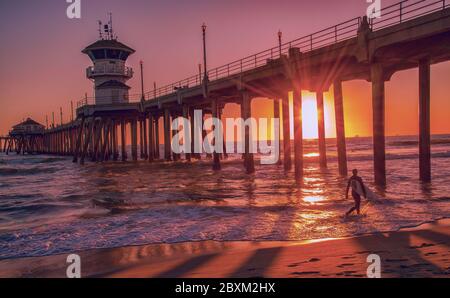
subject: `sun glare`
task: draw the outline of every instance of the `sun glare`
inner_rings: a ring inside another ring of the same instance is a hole
[[[311,139],[318,138],[318,126],[317,105],[315,95],[312,93],[307,92],[303,92],[303,104],[302,108],[303,126],[303,135],[304,139]]]

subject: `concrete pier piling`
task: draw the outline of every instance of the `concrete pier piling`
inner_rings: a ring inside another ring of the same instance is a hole
[[[118,130],[117,132],[118,125],[117,120],[113,120],[112,133],[112,141],[113,159],[115,161],[117,161],[119,157],[118,144]]]
[[[148,142],[149,147],[148,158],[149,162],[153,162],[155,158],[155,143],[154,124],[154,118],[152,114],[150,113],[148,116],[148,125],[149,123],[148,132]]]
[[[375,183],[380,186],[386,185],[386,166],[385,143],[385,84],[383,68],[381,64],[373,64],[371,67],[372,93],[373,124],[373,140],[374,162],[374,167]]]
[[[120,125],[121,133],[121,159],[122,161],[126,161],[127,160],[126,141],[126,122],[122,117]]]
[[[142,119],[140,119],[138,120],[139,130],[139,158],[142,159],[144,158],[144,154],[143,137],[143,123]]]
[[[302,110],[302,97],[301,90],[295,90],[293,94],[293,100],[294,134],[294,154],[295,174],[297,178],[303,177],[303,133]]]
[[[283,126],[283,148],[284,148],[283,152],[284,168],[286,171],[290,170],[292,166],[291,151],[291,147],[290,124],[289,101],[289,99],[288,94],[285,94],[282,99],[282,116],[283,122],[282,120]]]
[[[273,118],[279,120],[279,131],[281,132],[281,128],[283,124],[280,117],[280,100],[278,99],[273,99]],[[280,166],[282,162],[281,157],[281,145],[278,154],[278,163]],[[281,144],[281,133],[278,135],[278,139],[274,139],[274,142],[278,142],[278,144]]]
[[[131,154],[133,162],[138,160],[138,155],[137,132],[137,120],[138,119],[134,118],[131,121]]]
[[[333,84],[334,98],[335,116],[336,126],[336,136],[338,160],[338,164],[339,174],[342,176],[347,176],[348,172],[347,162],[346,141],[345,132],[344,109],[343,103],[342,84],[340,80],[336,80]]]
[[[214,149],[213,156],[213,170],[215,170],[216,171],[221,169],[220,158],[220,153],[215,150]],[[217,99],[218,98],[212,98],[211,101],[211,105],[212,117],[217,119],[218,118],[219,118]],[[215,134],[213,142],[214,147],[218,141],[217,138],[218,137],[217,134]],[[214,130],[219,129],[218,127],[213,126],[213,128]]]
[[[199,154],[195,153],[195,144],[196,140],[195,127],[195,109],[194,107],[190,107],[189,110],[190,131],[191,137],[191,151],[192,153],[191,158],[199,159],[200,158]]]
[[[245,150],[244,157],[244,165],[248,174],[254,173],[255,171],[254,162],[254,158],[253,153],[250,152],[250,148],[251,144],[250,136],[251,132],[250,131],[251,127],[249,125],[245,125],[244,136],[244,146]],[[251,98],[249,92],[244,90],[242,93],[242,110],[241,108],[242,114],[241,116],[244,120],[244,122],[248,122],[247,120],[251,118]]]
[[[154,122],[155,128],[155,149],[154,147],[155,153],[155,159],[159,160],[160,158],[160,151],[159,128],[159,121],[160,117],[161,116],[157,115],[155,117],[155,124]]]
[[[165,108],[164,113],[164,153],[165,159],[166,161],[170,161],[172,160],[171,153],[171,129],[170,110]]]
[[[324,102],[323,91],[317,91],[316,94],[317,107],[318,121],[318,133],[319,155],[319,160],[320,166],[321,168],[325,168],[327,167],[326,144],[325,127],[325,123]]]
[[[419,63],[419,161],[420,179],[424,182],[431,182],[431,150],[430,143],[431,145],[430,120],[430,59],[422,59]]]
[[[183,123],[184,137],[184,141],[186,144],[186,149],[189,148],[192,150],[192,144],[193,144],[192,140],[192,136],[193,136],[192,132],[188,130],[186,124],[188,123]],[[190,109],[188,105],[183,105],[183,109],[182,114],[183,112],[183,118],[188,120],[186,121],[190,121],[189,120]],[[191,153],[187,152],[186,151],[185,156],[186,160],[189,162],[191,162]]]
[[[142,133],[143,145],[144,149],[143,150],[143,159],[147,160],[148,158],[148,140],[147,135],[148,137],[147,130],[147,118],[144,114],[144,116],[142,120],[143,129]]]
[[[94,118],[93,120],[92,118],[89,122],[87,129],[86,136],[83,147],[81,152],[80,163],[80,164],[84,164],[85,159],[87,152],[89,144],[91,141],[93,133],[95,122]]]

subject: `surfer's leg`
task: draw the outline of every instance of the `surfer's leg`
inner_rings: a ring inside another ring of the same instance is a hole
[[[361,198],[357,198],[359,199],[355,199],[355,207],[357,211],[358,216],[360,213],[360,208]]]
[[[356,207],[352,207],[346,214],[346,216],[350,215],[352,212],[356,210]]]
[[[352,194],[353,199],[354,197],[355,205],[353,209],[352,207],[352,213],[355,209],[356,210],[358,215],[360,214],[360,205],[361,199],[360,195],[356,192],[353,191]]]

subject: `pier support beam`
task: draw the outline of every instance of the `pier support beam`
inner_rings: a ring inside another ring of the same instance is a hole
[[[144,117],[142,121],[143,125],[143,138],[142,136],[143,142],[144,151],[143,154],[145,156],[143,156],[145,160],[147,160],[149,156],[148,153],[148,146],[147,129],[147,118],[144,114]]]
[[[82,144],[82,138],[84,130],[85,120],[84,116],[81,121],[81,123],[78,129],[78,133],[77,137],[76,142],[74,153],[73,162],[76,163],[78,162],[78,158],[79,154]]]
[[[165,160],[167,161],[171,161],[171,128],[170,113],[169,109],[165,109],[164,112],[164,152]]]
[[[213,156],[213,170],[215,170],[216,171],[221,169],[220,158],[220,154],[216,149],[218,148],[215,148],[218,141],[216,136],[215,135],[213,142],[214,147]],[[219,119],[218,110],[218,105],[217,101],[219,101],[215,98],[213,98],[212,100],[211,98],[211,103],[212,117],[221,120]],[[214,130],[218,128],[214,127]]]
[[[280,117],[280,100],[278,99],[273,99],[273,118],[279,120],[279,131],[281,131],[282,121],[282,120]],[[274,141],[274,142],[278,142],[280,150],[279,149],[278,156],[278,165],[281,165],[282,161],[281,160],[281,133],[280,135],[279,133],[277,141],[275,138]]]
[[[295,174],[297,178],[302,177],[303,175],[303,140],[302,109],[302,97],[301,90],[294,90],[293,97],[293,106],[294,128],[294,147],[295,169]]]
[[[178,114],[177,112],[175,115],[172,115],[171,124],[171,126],[173,121],[177,127],[176,131],[178,132],[179,131],[180,123],[180,118]],[[181,158],[181,154],[173,152],[172,149],[172,147],[169,148],[171,148],[172,158],[173,161],[179,161]],[[170,129],[170,142],[172,142],[175,132],[175,130],[172,130],[172,126]]]
[[[149,126],[148,129],[148,142],[149,147],[148,158],[149,162],[153,162],[155,158],[155,145],[154,126],[154,118],[152,114],[149,114],[148,119]]]
[[[81,153],[80,160],[80,164],[84,164],[85,157],[88,149],[89,144],[91,141],[93,133],[95,121],[95,119],[91,119],[86,131],[85,132],[85,138],[83,147]]]
[[[154,129],[155,135],[155,149],[154,156],[155,154],[155,159],[159,160],[160,158],[160,149],[159,132],[159,115],[156,115],[155,118],[155,131]]]
[[[192,143],[193,145],[192,136],[193,136],[186,126],[186,123],[183,123],[184,139],[185,144],[186,144],[185,148],[189,148],[188,147],[192,149]],[[183,119],[189,119],[189,113],[190,109],[188,105],[183,105]],[[186,160],[189,162],[191,162],[191,153],[186,152],[185,155]]]
[[[131,122],[131,140],[132,144],[131,145],[132,159],[133,161],[137,161],[138,157],[137,138],[137,120],[135,117]]]
[[[372,92],[373,124],[373,139],[374,161],[374,167],[375,183],[380,186],[386,186],[386,168],[385,145],[385,90],[384,73],[381,64],[375,64],[371,66]]]
[[[117,161],[119,157],[118,146],[118,141],[117,126],[117,121],[115,120],[113,120],[112,129],[112,142],[113,160],[116,161]]]
[[[195,144],[196,140],[195,127],[195,107],[191,107],[189,110],[190,121],[191,137],[191,153],[193,158],[200,159],[200,154],[196,153],[195,152]]]
[[[144,127],[144,123],[142,119],[140,119],[138,120],[139,126],[139,144],[140,150],[139,155],[140,153],[140,159],[144,159],[145,158],[144,149],[144,130],[143,125]]]
[[[206,114],[204,109],[202,109],[202,125],[201,123],[202,131],[202,138],[201,143],[202,145],[207,137],[207,131],[204,129],[205,125],[205,114]],[[208,159],[212,158],[212,156],[211,154],[206,152],[206,159]]]
[[[321,91],[316,92],[317,107],[318,119],[318,132],[319,154],[319,160],[320,166],[321,168],[325,168],[327,167],[326,144],[325,127],[324,110],[324,100],[323,91],[319,90]]]
[[[222,158],[227,159],[228,157],[226,142],[226,140],[225,129],[222,130],[223,148],[223,153],[221,156]],[[218,113],[218,119],[224,124],[226,120],[223,120],[223,108],[220,108],[219,106]],[[224,127],[224,125],[222,126]]]
[[[105,126],[104,127],[103,138],[103,142],[101,150],[100,161],[107,161],[109,158],[109,144],[110,140],[109,135],[110,137],[111,123],[111,119],[108,119]]]
[[[285,94],[282,99],[283,129],[283,138],[284,148],[283,152],[284,164],[284,168],[286,171],[290,170],[292,166],[291,153],[291,148],[290,127],[290,123],[289,102],[289,98],[288,94]]]
[[[430,113],[430,63],[429,59],[424,59],[419,62],[419,137],[420,175],[420,179],[424,182],[431,182],[431,151]]]
[[[247,174],[250,174],[255,172],[254,162],[254,158],[253,153],[250,152],[250,141],[254,141],[250,139],[250,133],[251,125],[245,125],[244,140],[245,151],[244,158],[244,162]],[[251,99],[250,95],[247,91],[243,91],[242,94],[242,110],[241,108],[242,113],[241,117],[244,119],[244,123],[251,123],[251,121],[247,121],[251,118]]]
[[[334,94],[334,98],[336,129],[337,146],[338,162],[339,173],[343,176],[347,176],[348,172],[347,161],[346,142],[345,131],[344,110],[343,103],[342,84],[340,80],[336,80],[333,85]]]
[[[122,161],[126,161],[127,159],[126,142],[126,121],[123,119],[121,119],[120,128],[121,126],[121,157]]]
[[[93,154],[91,158],[92,161],[97,161],[99,154],[99,149],[101,146],[102,131],[103,123],[103,119],[102,119],[98,121],[97,122],[95,126],[95,135],[94,150]]]

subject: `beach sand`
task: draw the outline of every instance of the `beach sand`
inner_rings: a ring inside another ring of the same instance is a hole
[[[403,229],[397,232],[379,233],[348,238],[334,239],[324,239],[316,241],[250,242],[223,242],[209,241],[172,244],[157,244],[106,249],[97,249],[80,252],[82,277],[175,277],[188,278],[263,277],[286,278],[366,277],[368,264],[367,257],[371,254],[378,254],[381,259],[381,277],[450,277],[450,220],[442,220],[413,228]],[[0,277],[66,277],[67,259],[68,254],[50,256],[4,260],[0,261]]]

